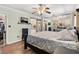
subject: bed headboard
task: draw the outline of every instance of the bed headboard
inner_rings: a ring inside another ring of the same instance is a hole
[[[77,33],[78,40],[79,42],[79,32],[76,28],[76,35]]]

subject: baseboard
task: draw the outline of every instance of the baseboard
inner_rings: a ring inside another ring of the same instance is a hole
[[[23,40],[15,40],[17,41],[7,42],[6,45],[7,45],[16,43],[21,41]]]
[[[23,40],[17,40],[19,41],[8,43],[10,44],[6,44],[2,46],[0,46],[1,47],[9,46],[15,44],[16,44],[22,41]]]

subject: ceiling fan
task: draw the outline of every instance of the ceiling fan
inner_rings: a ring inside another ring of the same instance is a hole
[[[32,14],[38,13],[38,14],[42,15],[44,13],[52,14],[51,13],[49,10],[50,8],[43,4],[38,4],[38,7],[36,8],[31,8],[33,9],[33,13]]]

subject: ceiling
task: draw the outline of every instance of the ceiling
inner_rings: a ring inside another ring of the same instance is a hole
[[[46,14],[48,13],[43,14],[43,17],[48,18],[55,16],[67,14],[71,13],[75,11],[75,9],[79,8],[79,5],[77,4],[47,4],[45,5],[51,9],[48,10],[52,13],[50,14]],[[27,12],[31,14],[32,14],[33,10],[32,8],[40,7],[37,5],[39,4],[5,4],[1,5],[4,6],[17,9],[21,11]],[[38,15],[38,16],[40,15],[36,14],[34,15]]]

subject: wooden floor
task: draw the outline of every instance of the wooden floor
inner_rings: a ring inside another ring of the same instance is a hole
[[[19,42],[9,45],[2,47],[0,47],[0,54],[35,54],[35,52],[31,49],[30,48],[24,49],[23,42],[21,42],[23,41]]]

